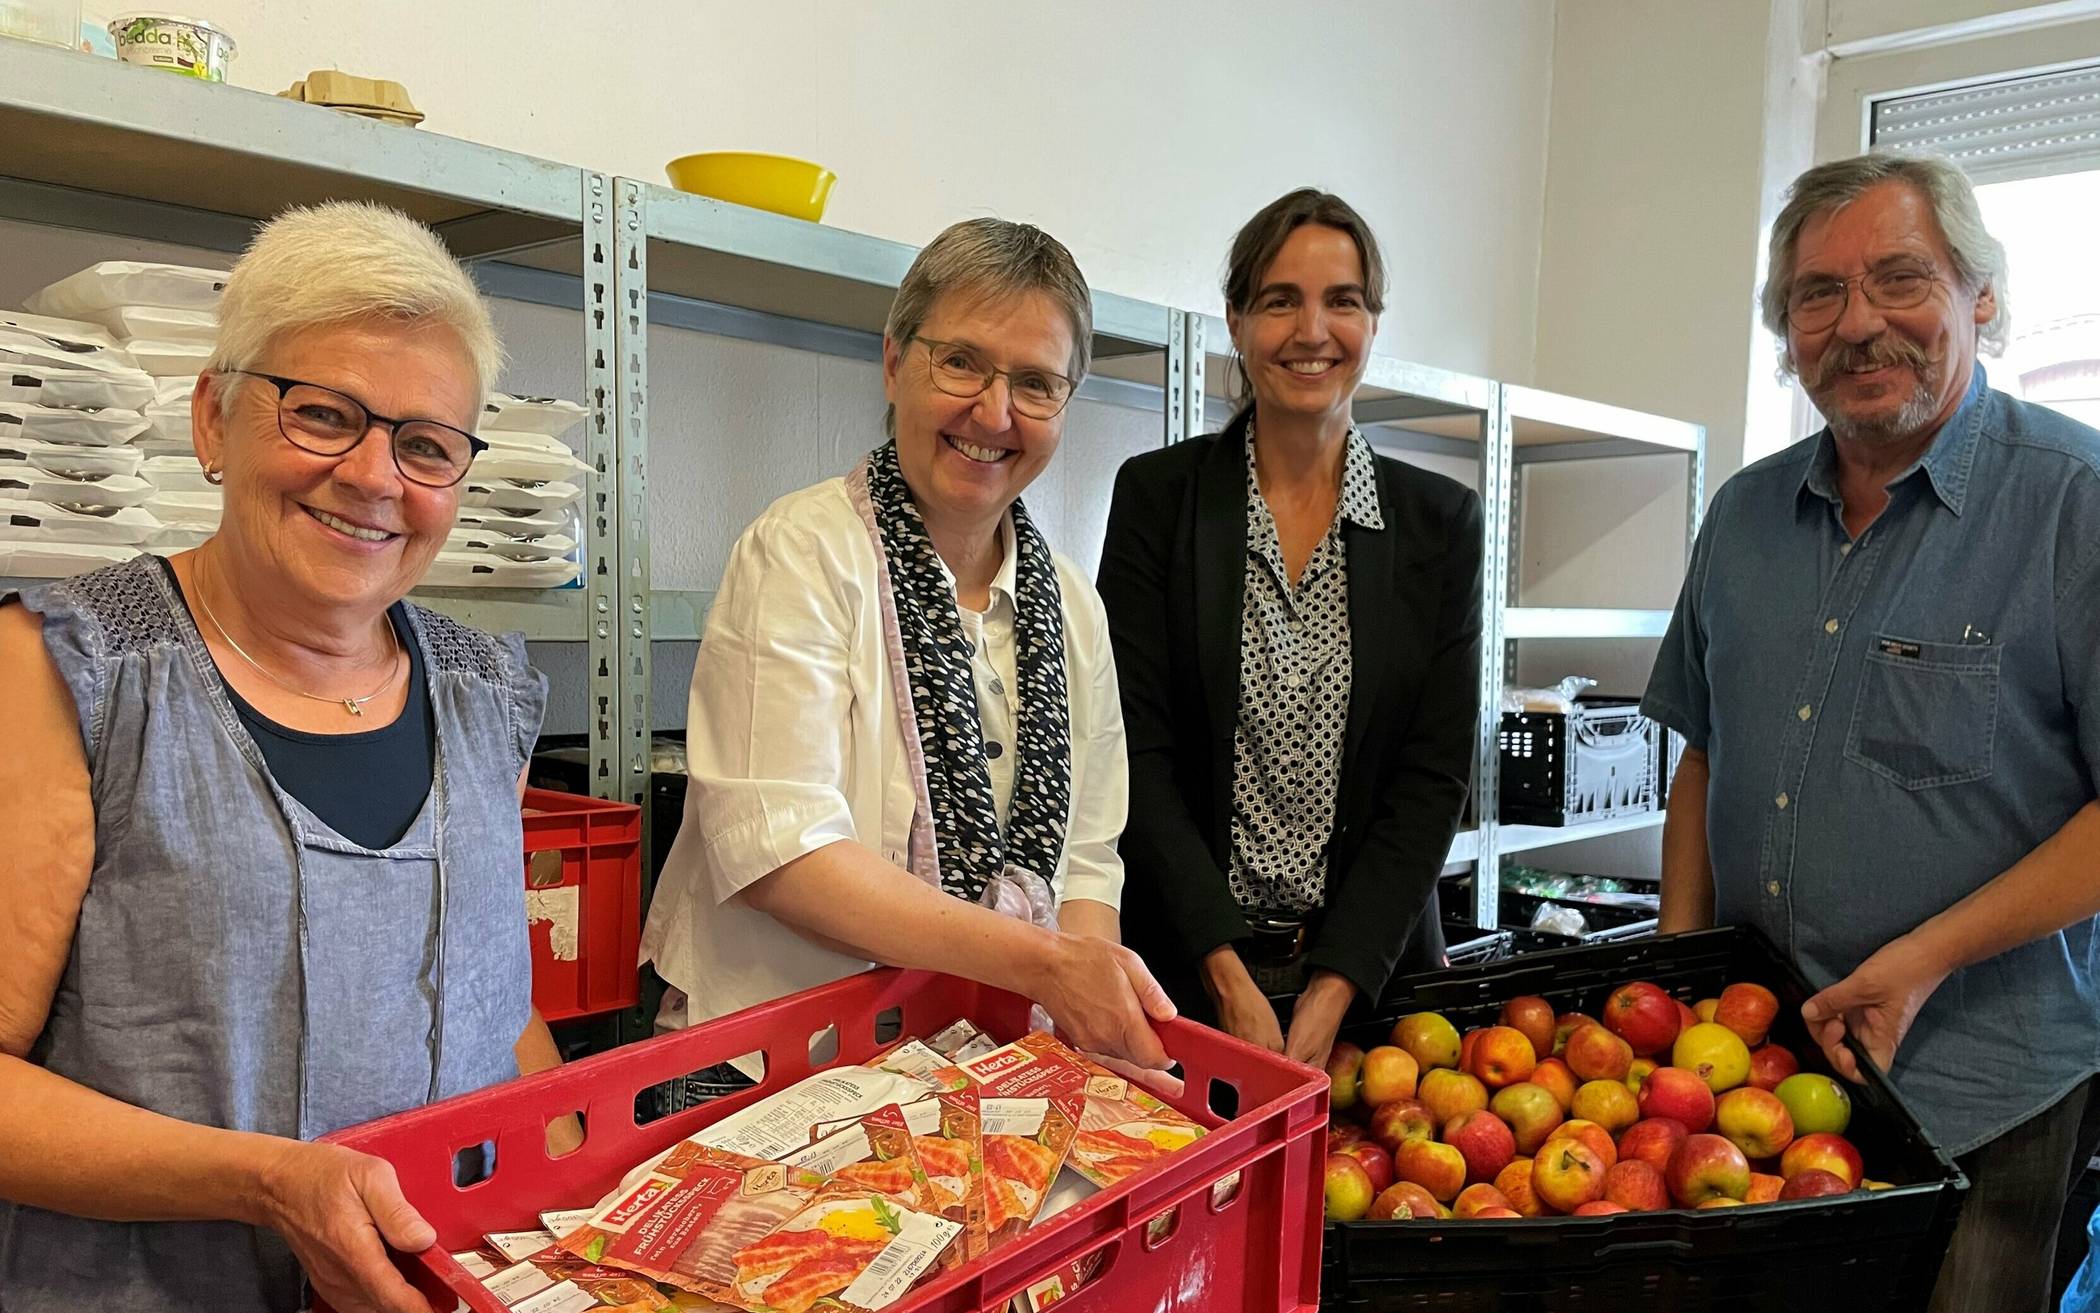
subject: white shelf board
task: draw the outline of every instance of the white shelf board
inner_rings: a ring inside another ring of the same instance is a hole
[[[1659,827],[1664,823],[1665,812],[1657,811],[1564,827],[1501,825],[1497,827],[1496,848],[1499,853],[1508,854]]]
[[[1665,635],[1672,613],[1668,610],[1577,608],[1511,607],[1504,610],[1503,638],[1507,639],[1640,638],[1658,638]]]
[[[1504,404],[1510,414],[1514,444],[1519,447],[1555,445],[1591,441],[1604,441],[1639,444],[1639,448],[1686,453],[1697,451],[1703,442],[1703,425],[1512,384],[1504,388]]]
[[[1479,834],[1478,829],[1465,829],[1455,835],[1445,863],[1446,867],[1475,862],[1478,856]]]

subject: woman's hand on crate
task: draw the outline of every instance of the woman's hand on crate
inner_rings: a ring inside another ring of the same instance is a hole
[[[264,1178],[261,1205],[265,1224],[285,1237],[318,1296],[339,1313],[428,1313],[428,1302],[407,1283],[388,1258],[386,1246],[413,1254],[436,1243],[436,1232],[405,1199],[391,1163],[336,1145],[289,1141]]]
[[[1052,1016],[1062,1037],[1076,1048],[1120,1059],[1136,1067],[1157,1071],[1166,1070],[1172,1062],[1150,1023],[1170,1020],[1178,1013],[1170,998],[1134,951],[1093,935],[1058,932],[1036,985],[1026,992]]]
[[[1343,1018],[1356,993],[1355,987],[1344,977],[1332,971],[1316,970],[1296,1001],[1284,1051],[1288,1058],[1316,1068],[1324,1068]]]
[[[1886,1072],[1920,1009],[1949,973],[1906,937],[1897,938],[1866,959],[1853,973],[1804,1002],[1801,1013],[1813,1037],[1837,1072],[1855,1082],[1862,1080],[1853,1052],[1843,1044],[1848,1032],[1877,1067]]]
[[[1285,1052],[1283,1034],[1273,1006],[1255,983],[1235,948],[1229,944],[1215,949],[1204,958],[1201,973],[1204,984],[1214,1003],[1219,1020],[1219,1028],[1239,1039],[1277,1053]]]

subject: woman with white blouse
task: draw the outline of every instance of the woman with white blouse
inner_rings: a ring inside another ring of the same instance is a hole
[[[951,226],[919,254],[899,288],[885,330],[883,368],[890,438],[850,473],[781,498],[735,544],[701,644],[689,695],[687,808],[649,916],[643,951],[671,987],[661,1024],[696,1024],[884,963],[954,973],[1026,995],[1045,1007],[1069,1042],[1150,1069],[1169,1062],[1146,1018],[1169,1019],[1174,1009],[1137,956],[1119,945],[1122,865],[1115,846],[1126,819],[1127,770],[1120,703],[1102,603],[1084,575],[1047,545],[1018,498],[1057,451],[1065,407],[1089,363],[1092,308],[1085,282],[1065,246],[1029,225],[982,218]]]

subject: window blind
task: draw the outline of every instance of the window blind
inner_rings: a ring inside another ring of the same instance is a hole
[[[1873,102],[1870,139],[1874,147],[1951,157],[1979,184],[2100,168],[2100,63],[2051,73],[2010,78],[1938,91],[1894,97]]]

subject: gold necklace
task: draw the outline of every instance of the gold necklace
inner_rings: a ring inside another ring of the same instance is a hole
[[[285,683],[239,646],[216,616],[198,587],[195,591],[196,599],[207,617],[229,647],[260,674],[278,687],[311,700],[340,704],[349,715],[362,717],[364,705],[388,691],[399,677],[400,641],[389,618],[386,623],[394,659],[385,682],[371,693],[361,697],[336,697],[314,694]]]

